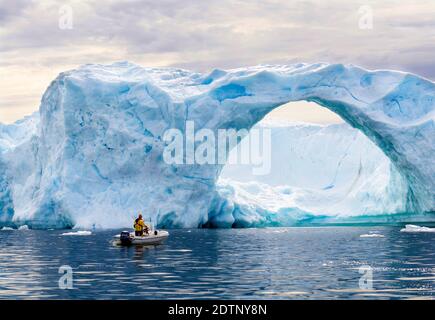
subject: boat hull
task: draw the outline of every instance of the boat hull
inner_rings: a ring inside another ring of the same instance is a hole
[[[161,244],[168,238],[169,234],[167,231],[159,230],[161,231],[157,231],[157,234],[151,233],[149,235],[139,236],[135,236],[134,233],[130,233],[130,241],[121,241],[121,239],[120,235],[116,235],[114,238],[114,244],[117,245],[157,245]]]

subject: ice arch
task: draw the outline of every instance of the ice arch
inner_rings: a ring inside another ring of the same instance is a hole
[[[176,69],[143,68],[129,63],[117,63],[110,65],[87,65],[75,70],[63,73],[50,85],[43,97],[39,114],[14,126],[19,127],[13,130],[7,125],[2,131],[13,131],[17,137],[2,146],[2,161],[8,169],[0,177],[6,187],[0,195],[9,217],[13,207],[13,221],[25,221],[41,227],[73,225],[85,226],[96,224],[104,227],[129,225],[132,213],[143,208],[162,225],[189,227],[206,224],[213,201],[215,187],[222,165],[176,165],[164,163],[161,153],[166,146],[161,137],[168,128],[184,129],[187,120],[194,121],[196,129],[250,128],[275,108],[292,101],[312,101],[335,112],[351,125],[360,130],[380,147],[408,183],[407,211],[415,213],[435,211],[435,167],[433,163],[435,152],[434,112],[435,108],[435,83],[408,73],[389,71],[369,71],[352,65],[304,64],[281,66],[269,65],[229,70],[215,70],[207,75]],[[29,120],[39,123],[33,133],[21,134]]]
[[[265,66],[227,72],[214,72],[207,78],[216,81],[214,86],[205,94],[194,99],[190,106],[192,118],[196,110],[212,108],[219,111],[219,119],[212,126],[219,127],[250,127],[275,108],[287,102],[302,100],[312,101],[333,111],[354,127],[359,129],[380,147],[405,178],[409,185],[408,200],[408,211],[413,212],[425,212],[434,211],[435,197],[434,189],[435,167],[432,159],[435,149],[435,131],[434,124],[435,90],[434,83],[411,74],[389,71],[369,71],[353,66],[316,64],[312,65],[280,66]],[[211,123],[206,119],[205,126]],[[213,78],[213,74],[220,75]]]

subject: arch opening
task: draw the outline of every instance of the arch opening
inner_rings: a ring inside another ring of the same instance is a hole
[[[264,152],[270,151],[270,155],[263,155],[263,160],[270,161],[270,170],[261,174],[256,174],[255,168],[259,163],[229,163],[224,166],[217,182],[217,189],[225,204],[220,206],[221,212],[212,217],[211,222],[219,226],[227,226],[231,219],[219,217],[225,210],[225,206],[231,208],[234,219],[231,226],[235,227],[308,225],[330,223],[363,222],[391,220],[406,213],[407,195],[408,188],[405,180],[381,149],[362,132],[346,123],[339,115],[313,102],[291,102],[278,107],[270,112],[260,121],[254,125],[251,131],[262,131],[264,136],[270,135],[270,139],[256,140],[251,132],[246,139],[251,143],[270,144],[269,148],[259,147]],[[238,158],[248,158],[252,148],[234,148],[229,156],[235,158],[237,153],[245,153]]]

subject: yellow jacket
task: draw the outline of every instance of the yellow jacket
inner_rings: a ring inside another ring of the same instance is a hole
[[[137,220],[136,219],[134,226],[135,231],[143,231],[145,227],[145,224],[143,220],[141,219]]]

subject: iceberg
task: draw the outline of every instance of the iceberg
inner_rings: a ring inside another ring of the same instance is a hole
[[[280,206],[271,209],[263,204],[256,205],[249,193],[244,198],[248,203],[240,204],[232,191],[218,180],[226,164],[167,163],[162,156],[169,143],[163,138],[168,129],[177,129],[186,134],[186,122],[193,121],[197,130],[207,129],[213,132],[226,128],[250,130],[275,108],[292,101],[312,101],[333,111],[377,146],[384,157],[380,166],[389,167],[387,180],[379,178],[381,186],[368,195],[369,200],[359,199],[356,206],[347,200],[325,216],[341,216],[355,212],[359,214],[404,212],[432,216],[435,209],[435,167],[433,163],[435,152],[435,84],[431,81],[412,74],[386,70],[370,71],[353,65],[327,64],[265,65],[227,70],[215,70],[208,75],[175,68],[145,68],[125,61],[108,65],[90,64],[60,74],[50,85],[43,95],[39,111],[11,125],[0,124],[0,225],[27,225],[33,228],[110,228],[130,226],[133,216],[140,211],[161,227],[172,227],[294,225],[294,220],[309,219],[315,208],[299,197],[291,200],[300,207]],[[386,189],[392,194],[375,207],[376,191]],[[354,187],[356,197],[364,195],[356,190],[368,190],[361,179]],[[324,186],[325,192],[338,190],[340,176],[334,183]],[[244,181],[229,183],[241,190],[246,187]],[[264,184],[264,188],[276,193],[279,186]],[[299,190],[315,190],[308,185],[296,185]],[[310,192],[311,199],[316,200],[316,193]]]

